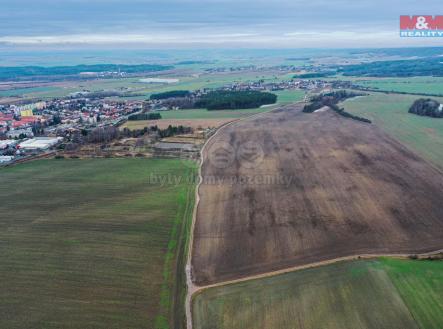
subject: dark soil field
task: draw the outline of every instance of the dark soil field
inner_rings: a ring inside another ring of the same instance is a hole
[[[388,136],[376,126],[344,118],[329,110],[310,114],[302,113],[300,106],[293,105],[256,118],[247,119],[224,128],[210,141],[205,150],[202,174],[204,180],[199,191],[201,197],[197,212],[193,253],[193,278],[197,284],[202,285],[344,256],[373,253],[420,253],[443,248],[443,173]]]

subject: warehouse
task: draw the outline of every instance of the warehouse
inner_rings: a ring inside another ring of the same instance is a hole
[[[23,142],[19,144],[19,148],[23,150],[46,150],[53,146],[54,146],[59,143],[62,139],[61,137],[51,138],[53,137],[39,137],[31,139],[30,139]]]

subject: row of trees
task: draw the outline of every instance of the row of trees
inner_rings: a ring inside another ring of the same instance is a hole
[[[187,90],[172,90],[174,91],[170,91],[154,94],[153,93],[150,97],[151,100],[160,100],[172,98],[189,97],[191,94],[191,92]]]
[[[340,108],[337,104],[342,101],[346,99],[363,95],[363,94],[356,93],[344,90],[340,90],[332,92],[315,96],[311,98],[311,103],[304,106],[303,112],[311,113],[325,106],[327,106],[340,115],[349,118],[363,122],[367,123],[371,123],[371,120],[361,117],[357,116],[345,111],[344,108]]]
[[[158,134],[160,138],[170,137],[176,135],[191,133],[192,133],[192,128],[183,126],[181,125],[177,126],[173,126],[169,125],[166,129],[158,129]]]
[[[166,129],[160,129],[157,125],[149,127],[145,127],[141,129],[131,129],[125,128],[121,130],[114,126],[110,126],[100,127],[90,130],[83,129],[82,131],[74,134],[71,139],[72,143],[76,144],[91,143],[107,143],[123,137],[130,137],[137,138],[146,134],[151,135],[156,135],[161,138],[169,137],[180,134],[192,133],[192,128],[183,126],[173,126],[169,125]]]
[[[340,115],[344,117],[359,121],[367,123],[371,123],[371,120],[368,119],[363,117],[357,116],[345,111],[344,108],[340,108],[336,105],[334,105],[330,106],[330,108]]]
[[[302,112],[311,113],[325,106],[333,107],[333,106],[346,99],[364,95],[360,93],[356,93],[344,90],[338,90],[340,91],[335,91],[328,93],[314,96],[310,99],[311,103],[306,105]]]
[[[336,71],[327,71],[323,72],[317,72],[305,73],[293,76],[294,79],[306,79],[319,78],[331,76],[336,74]]]
[[[160,113],[158,112],[152,112],[148,113],[142,113],[130,115],[128,118],[129,121],[151,120],[158,120],[162,118]]]

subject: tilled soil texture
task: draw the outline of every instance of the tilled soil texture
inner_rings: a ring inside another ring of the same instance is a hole
[[[280,109],[257,118],[247,119],[223,128],[208,144],[203,155],[202,178],[199,193],[201,197],[197,212],[193,253],[193,279],[199,286],[309,263],[357,254],[382,253],[419,253],[443,248],[443,173],[391,138],[375,126],[339,116],[331,110],[309,114],[301,112],[301,104]]]

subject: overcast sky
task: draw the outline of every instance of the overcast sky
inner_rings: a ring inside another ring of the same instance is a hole
[[[164,0],[0,0],[0,43],[27,45],[54,45],[67,43],[100,45],[121,44],[135,44],[148,47],[282,47],[286,48],[333,47],[375,47],[421,45],[443,45],[443,38],[399,38],[399,15],[404,14],[443,14],[443,7],[440,0],[419,1],[415,0],[372,0],[368,1],[348,0]]]

